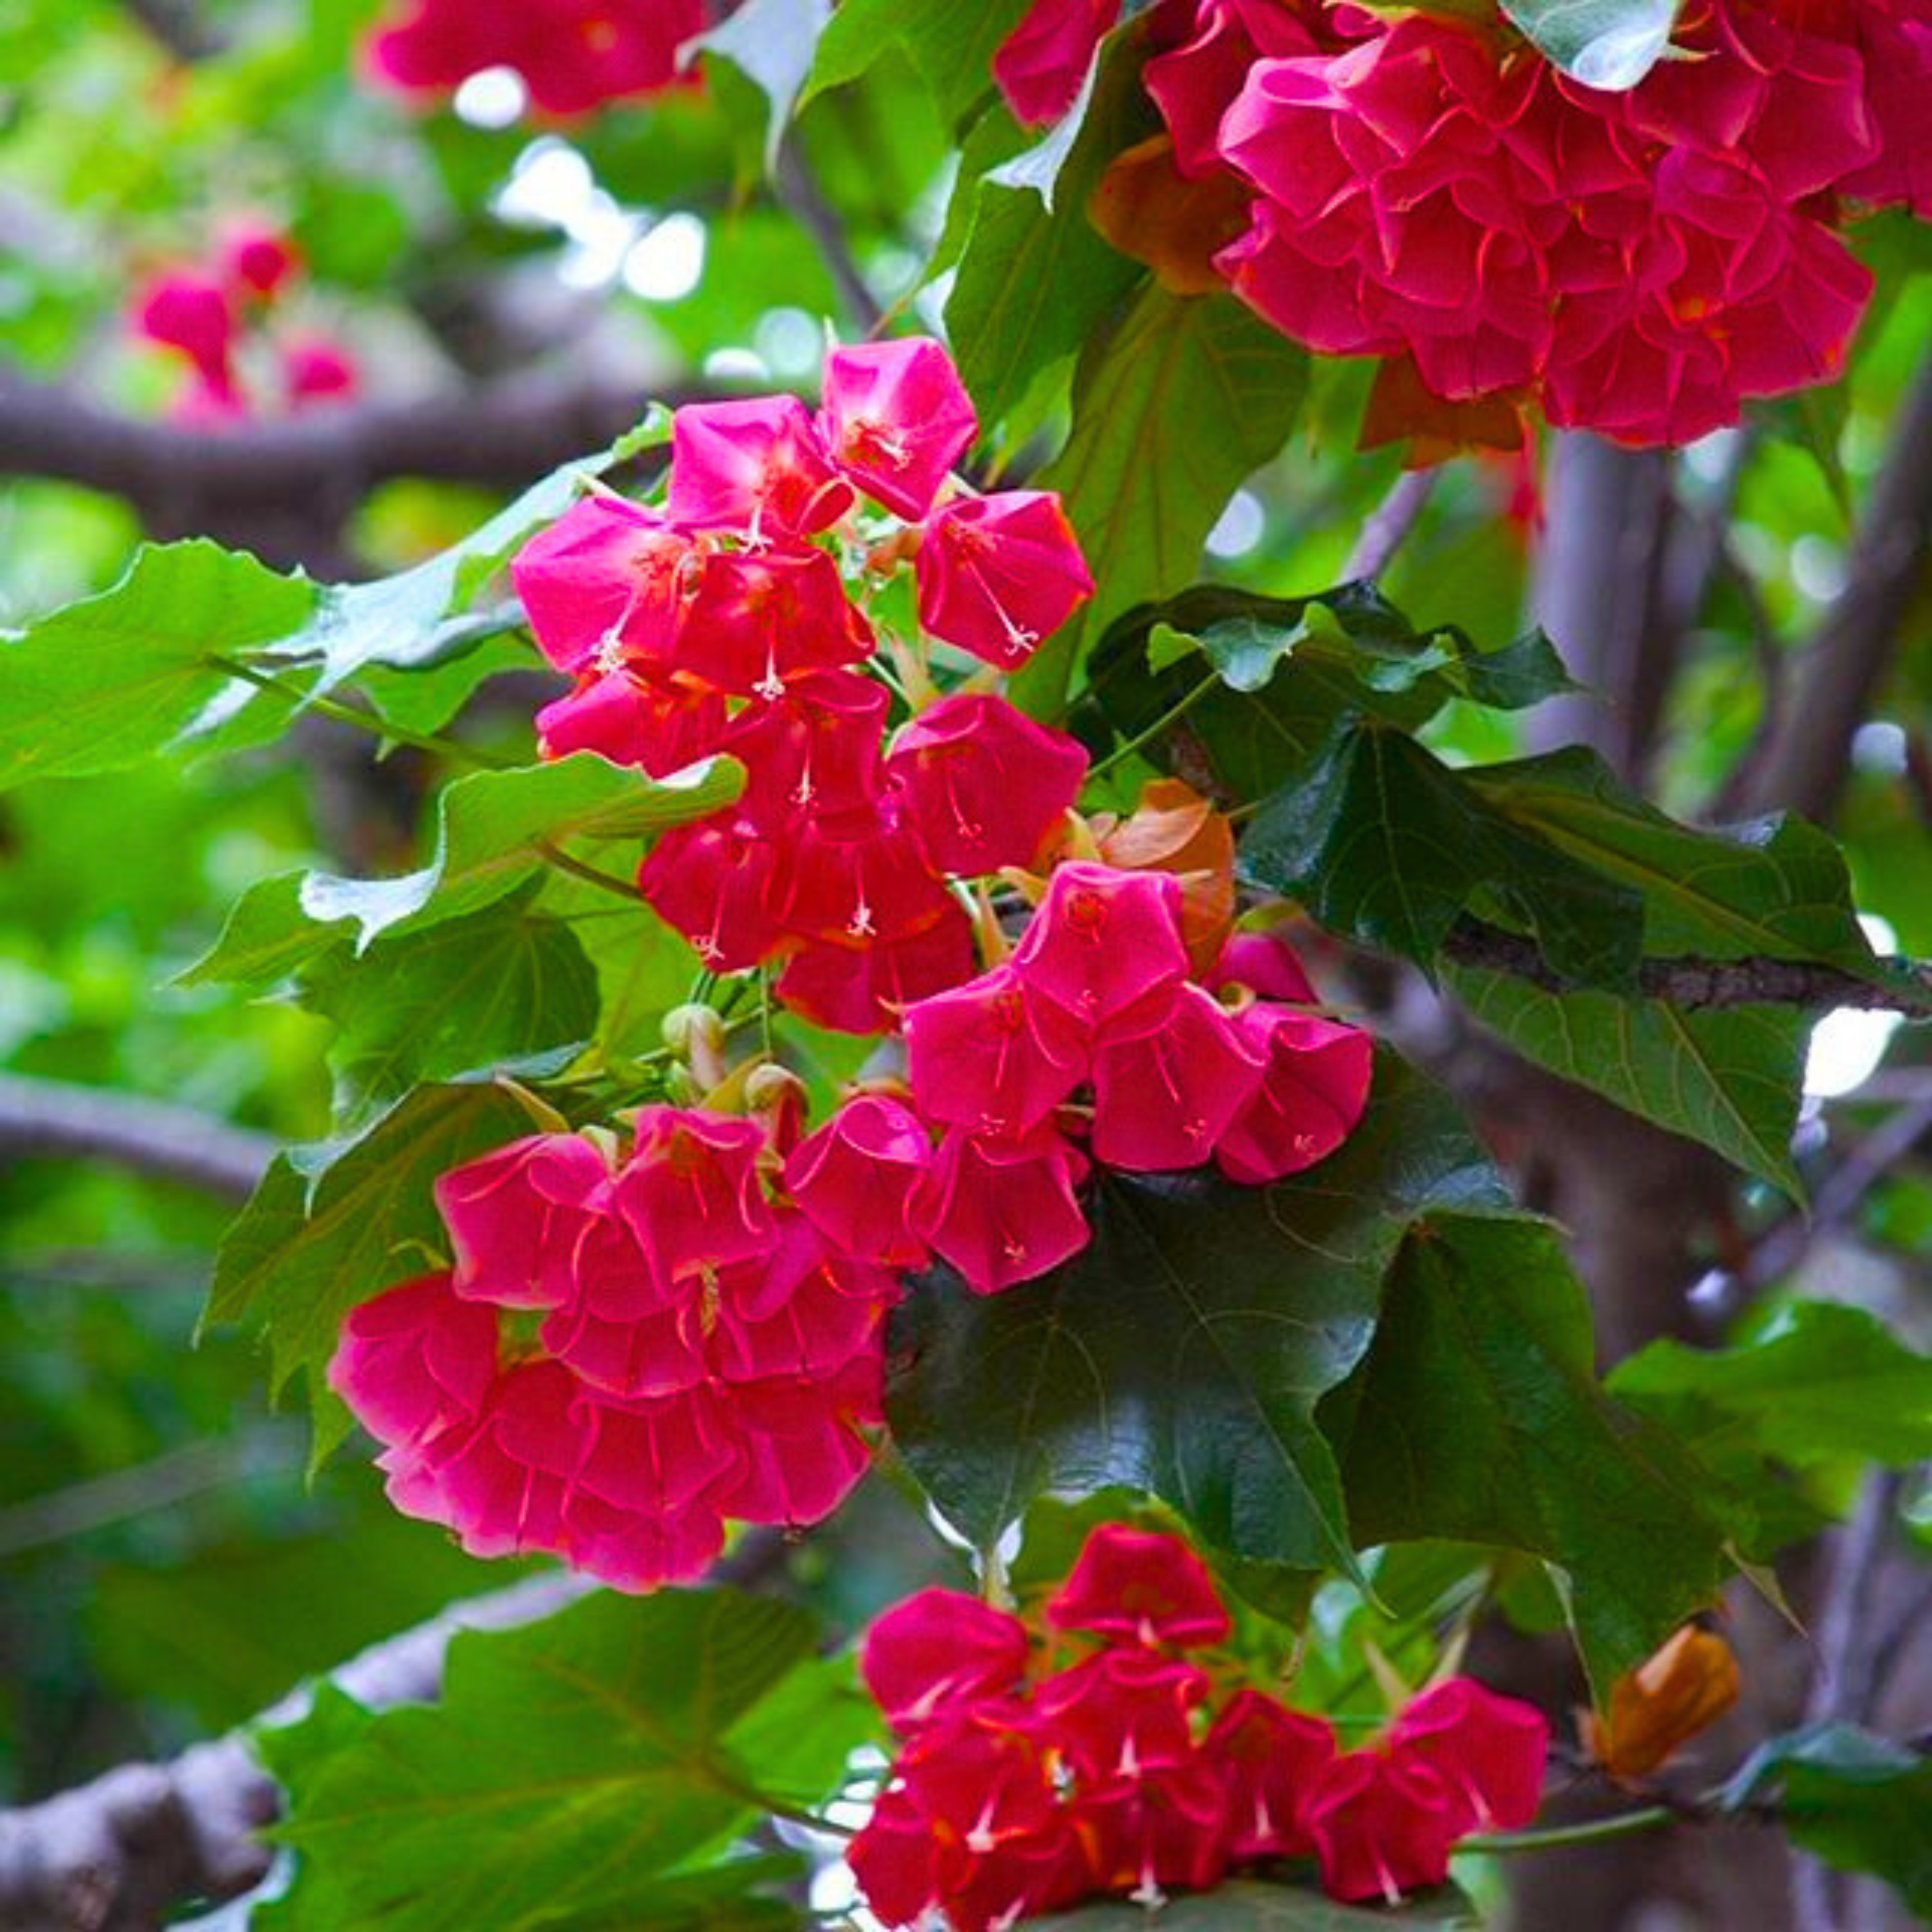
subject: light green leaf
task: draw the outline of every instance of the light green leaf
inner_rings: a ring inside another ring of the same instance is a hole
[[[1503,11],[1546,57],[1565,73],[1588,87],[1616,93],[1635,88],[1666,52],[1678,11],[1678,0],[1502,0]]]
[[[992,89],[991,66],[994,52],[1024,14],[1028,0],[842,0],[821,35],[804,99],[860,76],[895,45],[902,49],[934,94],[948,124],[957,124],[969,106]]]
[[[813,68],[819,38],[832,16],[830,0],[748,0],[696,43],[706,55],[730,62],[765,94],[770,106],[764,156],[767,172],[775,169],[788,122]]]
[[[1804,1185],[1791,1154],[1810,1027],[1796,1009],[1763,1006],[1684,1012],[1657,1001],[1587,991],[1555,994],[1502,971],[1448,964],[1444,968],[1448,983],[1471,1016],[1519,1054],[1668,1130],[1700,1142],[1739,1167],[1802,1200]]]

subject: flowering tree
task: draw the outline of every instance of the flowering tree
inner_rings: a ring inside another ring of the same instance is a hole
[[[0,418],[16,627],[0,638],[0,776],[10,799],[0,1136],[25,1264],[4,1306],[26,1418],[0,1550],[24,1558],[16,1810],[0,1816],[0,1924],[418,1928],[1132,1925],[1636,1927],[1663,1900],[1708,1927],[1891,1925],[1932,1916],[1924,1568],[1932,1365],[1921,1350],[1928,832],[1919,629],[1932,513],[1932,7],[1922,0],[548,0],[26,14],[0,150],[22,179]],[[127,1297],[164,1252],[208,1299],[192,1363],[179,1298]],[[112,1713],[100,1744],[40,1744],[90,1699]],[[215,1737],[104,1772],[138,1719],[173,1743]],[[303,1484],[264,1396],[308,1412]],[[81,1314],[42,1314],[59,1258]]]

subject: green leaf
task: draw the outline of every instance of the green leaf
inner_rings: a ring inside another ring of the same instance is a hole
[[[971,104],[992,90],[991,64],[994,52],[1025,13],[1028,0],[842,0],[820,37],[804,99],[860,76],[895,45],[903,49],[934,94],[947,123],[956,124]]]
[[[501,1632],[460,1632],[452,1642],[441,1700],[374,1717],[358,1732],[333,1719],[312,1742],[308,1722],[259,1739],[265,1760],[290,1794],[288,1816],[275,1834],[298,1854],[293,1888],[259,1917],[281,1932],[515,1932],[536,1927],[738,1925],[747,1897],[775,1874],[772,1861],[732,1857],[730,1844],[759,1815],[760,1784],[780,1768],[791,1781],[772,1793],[784,1802],[815,1802],[836,1781],[848,1751],[868,1733],[870,1717],[842,1670],[814,1659],[818,1634],[808,1615],[775,1600],[718,1589],[664,1592],[645,1600],[599,1594],[534,1625]],[[787,1747],[779,1768],[765,1748],[782,1714]]]
[[[1094,339],[1081,356],[1074,385],[1072,424],[1065,448],[1040,473],[1040,487],[1060,490],[1100,590],[1088,606],[1042,646],[1013,680],[1016,699],[1036,716],[1058,717],[1084,650],[1122,610],[1178,590],[1196,573],[1206,537],[1241,483],[1282,447],[1306,390],[1308,357],[1228,296],[1180,297],[1150,283],[1116,328]]]
[[[749,0],[696,44],[706,55],[728,61],[764,93],[770,106],[764,156],[767,172],[775,170],[788,124],[812,70],[819,38],[832,16],[831,0]]]
[[[1176,1896],[1160,1907],[1157,1922],[1163,1932],[1374,1932],[1376,1928],[1393,1928],[1396,1932],[1448,1932],[1481,1923],[1470,1900],[1452,1887],[1408,1899],[1399,1908],[1351,1906],[1330,1900],[1314,1888],[1244,1880],[1220,1886],[1208,1893]],[[1112,1899],[1029,1922],[1045,1932],[1145,1932],[1150,1916],[1145,1906]]]
[[[1501,0],[1504,13],[1552,64],[1586,86],[1612,93],[1635,88],[1666,52],[1678,11],[1678,0]]]
[[[897,1448],[942,1514],[976,1545],[988,1546],[1044,1491],[1078,1496],[1114,1484],[1152,1492],[1181,1513],[1203,1539],[1232,1557],[1296,1568],[1354,1567],[1334,1458],[1312,1420],[1315,1401],[1348,1375],[1370,1345],[1382,1279],[1408,1217],[1437,1204],[1496,1204],[1501,1185],[1444,1094],[1395,1058],[1383,1057],[1364,1124],[1338,1152],[1312,1169],[1268,1187],[1232,1186],[1208,1174],[1100,1176],[1090,1202],[1091,1246],[1049,1275],[993,1297],[974,1296],[947,1270],[934,1270],[894,1317],[886,1409]]]
[[[630,839],[704,815],[736,796],[740,770],[730,759],[710,759],[663,781],[611,764],[595,753],[578,752],[560,760],[505,771],[474,773],[449,784],[440,796],[435,854],[428,866],[392,879],[358,880],[317,871],[280,875],[254,886],[234,906],[216,946],[183,976],[184,984],[215,981],[258,987],[271,985],[353,929],[358,952],[378,939],[422,930],[488,905],[515,890],[544,866],[542,847],[580,839]]]
[[[422,734],[440,732],[460,712],[478,688],[491,677],[512,672],[542,674],[527,641],[520,636],[500,630],[476,635],[467,649],[422,666],[400,668],[371,664],[358,674],[357,687],[386,722],[405,731]]]
[[[1712,1515],[1716,1485],[1701,1463],[1666,1432],[1611,1401],[1594,1379],[1588,1303],[1553,1227],[1523,1216],[1433,1213],[1410,1234],[1393,1269],[1374,1345],[1354,1379],[1324,1407],[1322,1420],[1338,1444],[1352,1528],[1361,1544],[1446,1538],[1500,1546],[1540,1556],[1564,1573],[1580,1648],[1598,1691],[1649,1652],[1691,1611],[1710,1601],[1726,1571],[1730,1527]]]
[[[1804,1185],[1789,1150],[1797,1122],[1809,1024],[1798,1010],[1757,1006],[1726,1010],[1683,1011],[1660,1002],[1592,991],[1555,994],[1504,972],[1448,964],[1447,982],[1471,1016],[1519,1054],[1671,1132],[1694,1139],[1801,1201]]]
[[[1874,1874],[1896,1888],[1915,1916],[1932,1918],[1932,1757],[1847,1725],[1826,1724],[1807,1727],[1766,1742],[1754,1753],[1724,1790],[1724,1802],[1736,1810],[1768,1800],[1778,1804],[1785,1829],[1795,1842],[1836,1870]]]
[[[1532,926],[1544,956],[1558,970],[1582,981],[1624,984],[1634,980],[1642,942],[1642,901],[1635,890],[1604,878],[1494,809],[1469,774],[1448,766],[1406,733],[1371,718],[1344,719],[1311,768],[1269,800],[1242,841],[1243,870],[1258,884],[1300,899],[1320,922],[1371,946],[1405,956],[1430,972],[1449,932],[1484,892],[1496,896],[1513,919]]]
[[[1618,1398],[1666,1418],[1684,1432],[1748,1447],[1796,1468],[1842,1457],[1904,1467],[1932,1456],[1932,1359],[1906,1348],[1882,1322],[1862,1310],[1838,1304],[1798,1301],[1780,1310],[1766,1328],[1744,1343],[1725,1349],[1700,1350],[1670,1340],[1656,1341],[1617,1366],[1608,1382]]]
[[[309,619],[320,594],[310,582],[274,573],[251,556],[200,540],[140,548],[121,580],[103,593],[54,611],[17,633],[0,637],[0,790],[39,776],[97,775],[128,768],[226,718],[230,742],[258,742],[282,729],[289,712],[250,704],[255,694],[210,662],[216,656],[245,656],[298,629]],[[263,712],[246,739],[238,736],[230,715],[238,708]]]
[[[298,1370],[305,1370],[316,1418],[316,1458],[326,1455],[347,1433],[347,1414],[327,1391],[322,1377],[346,1314],[359,1303],[435,1264],[446,1240],[430,1190],[440,1173],[529,1130],[529,1119],[517,1102],[500,1088],[479,1082],[418,1087],[354,1140],[279,1155],[220,1245],[206,1319],[213,1323],[245,1322],[264,1334],[271,1352],[271,1391],[278,1395]]]
[[[352,1118],[399,1097],[412,1085],[469,1072],[546,1049],[583,1043],[596,1028],[599,1010],[597,974],[572,928],[530,912],[528,888],[514,898],[398,940],[384,948],[379,961],[359,966],[346,944],[303,972],[303,1004],[335,1022],[338,1034],[330,1052],[339,1114]]]

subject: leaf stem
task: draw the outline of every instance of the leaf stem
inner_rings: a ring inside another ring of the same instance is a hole
[[[535,848],[545,862],[570,875],[625,899],[634,910],[644,904],[634,885],[578,859],[547,838],[538,842]]]
[[[1089,779],[1101,775],[1154,742],[1196,706],[1201,700],[1222,683],[1218,675],[1210,675],[1203,680],[1143,730],[1126,740],[1090,768]]]
[[[416,733],[383,719],[379,714],[363,711],[321,695],[304,692],[300,686],[235,658],[212,653],[204,660],[210,667],[264,691],[287,697],[300,708],[389,741],[480,769],[510,770],[510,763],[436,734]]]
[[[1574,1825],[1466,1838],[1458,1844],[1458,1851],[1491,1856],[1504,1856],[1612,1840],[1646,1833],[1678,1821],[1678,1814],[1664,1805],[1652,1805],[1610,1817]]]

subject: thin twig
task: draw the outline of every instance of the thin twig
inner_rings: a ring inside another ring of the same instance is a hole
[[[773,195],[786,212],[811,236],[854,325],[867,336],[878,332],[885,314],[858,263],[841,217],[823,192],[795,135],[788,136],[778,149],[772,184]]]
[[[1343,571],[1344,580],[1376,581],[1383,575],[1416,524],[1434,490],[1441,472],[1438,467],[1404,471],[1365,520]]]

